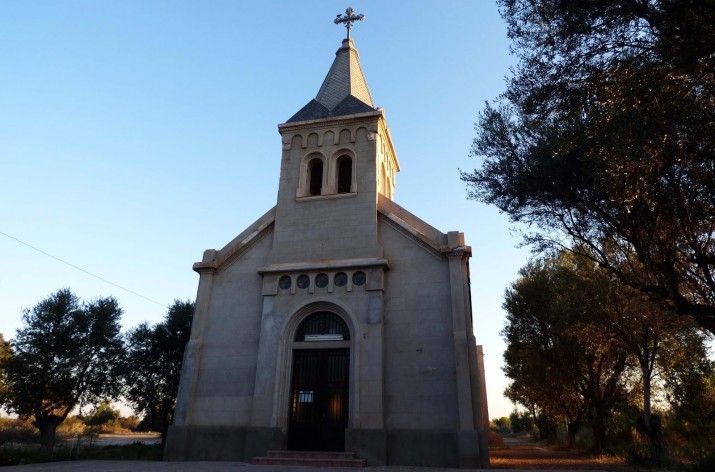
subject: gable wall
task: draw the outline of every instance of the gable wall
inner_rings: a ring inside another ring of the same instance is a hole
[[[385,360],[385,426],[389,429],[453,429],[458,426],[458,415],[449,271],[447,259],[433,250],[425,248],[389,223],[384,217],[379,218],[379,239],[391,269],[386,273],[384,338]]]
[[[267,230],[265,235],[245,252],[222,268],[214,275],[209,310],[202,342],[199,374],[191,417],[193,425],[241,425],[250,424],[251,407],[254,384],[262,304],[261,290],[262,278],[257,272],[257,268],[265,265],[273,237],[272,230]]]

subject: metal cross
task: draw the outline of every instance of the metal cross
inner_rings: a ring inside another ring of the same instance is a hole
[[[354,14],[354,10],[350,7],[346,9],[345,15],[343,18],[339,13],[333,22],[336,24],[345,23],[345,27],[347,28],[347,39],[350,40],[350,31],[353,22],[358,21],[363,21],[365,15],[361,14]]]

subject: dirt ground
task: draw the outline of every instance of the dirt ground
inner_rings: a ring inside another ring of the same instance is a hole
[[[594,457],[588,454],[569,451],[560,451],[544,447],[515,438],[505,438],[505,447],[490,449],[491,468],[496,469],[502,469],[579,470],[622,471],[628,469],[621,459],[609,457]]]

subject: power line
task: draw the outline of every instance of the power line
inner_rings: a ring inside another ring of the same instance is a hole
[[[64,260],[27,243],[4,232],[0,231],[2,235],[47,256],[71,267],[93,277],[120,289],[158,305],[166,308],[166,305],[147,297],[132,290],[115,283]]]

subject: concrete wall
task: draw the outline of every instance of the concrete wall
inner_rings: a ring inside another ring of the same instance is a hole
[[[434,430],[458,428],[458,418],[450,294],[449,271],[447,259],[406,236],[382,219],[380,229],[380,240],[385,256],[390,262],[390,270],[386,275],[385,311],[386,315],[385,331],[386,429],[423,429]]]
[[[376,114],[366,121],[330,123],[312,127],[282,130],[284,143],[276,216],[275,241],[270,257],[270,264],[297,262],[374,257],[379,257],[380,250],[377,244],[376,216],[377,142],[374,134],[380,114]],[[355,181],[354,192],[338,195],[335,190],[327,190],[330,176],[335,175],[334,160],[343,153],[353,156]],[[325,192],[331,193],[320,196],[299,196],[301,181],[306,179],[305,161],[313,156],[324,158]]]
[[[246,425],[250,423],[262,305],[261,289],[262,279],[255,268],[264,265],[272,242],[272,233],[269,229],[252,247],[214,274],[207,316],[204,324],[198,363],[198,373],[186,424],[199,425]]]

